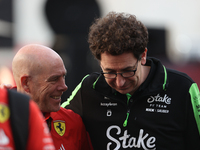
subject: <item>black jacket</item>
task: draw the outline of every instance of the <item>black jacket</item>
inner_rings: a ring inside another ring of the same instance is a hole
[[[68,101],[62,104],[63,107],[71,109],[81,115],[86,128],[90,135],[94,150],[142,149],[147,150],[153,149],[160,150],[200,150],[200,138],[197,123],[200,121],[198,112],[200,112],[199,106],[200,100],[199,89],[192,79],[185,74],[177,71],[165,68],[160,61],[154,58],[147,59],[146,65],[150,65],[151,67],[150,73],[145,81],[127,102],[127,96],[119,93],[110,87],[106,82],[104,78],[101,74],[96,73],[86,76],[73,92]]]

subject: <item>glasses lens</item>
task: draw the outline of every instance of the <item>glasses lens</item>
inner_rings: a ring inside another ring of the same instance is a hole
[[[130,72],[126,72],[122,73],[122,76],[125,77],[130,77],[135,75],[135,71],[128,71]]]
[[[116,77],[116,74],[108,73],[104,73],[104,77],[107,78],[112,79]]]

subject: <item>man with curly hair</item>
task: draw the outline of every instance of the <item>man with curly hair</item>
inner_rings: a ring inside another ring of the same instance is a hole
[[[130,14],[110,12],[106,17],[96,19],[90,28],[89,37],[88,42],[92,53],[98,61],[102,70],[101,73],[93,73],[85,77],[77,87],[67,101],[62,104],[62,107],[71,109],[81,115],[86,128],[90,135],[94,149],[99,150],[137,149],[150,150],[156,149],[161,150],[200,150],[200,138],[199,134],[200,128],[200,96],[198,86],[190,77],[183,73],[166,68],[157,58],[147,58],[147,53],[148,33],[147,29],[141,22],[137,20],[135,16]]]

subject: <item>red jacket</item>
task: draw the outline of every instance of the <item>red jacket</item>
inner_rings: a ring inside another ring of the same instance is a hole
[[[44,118],[41,113],[37,105],[31,100],[30,99],[29,106],[29,130],[27,144],[27,150],[55,150],[52,139],[49,132],[47,125],[43,122]],[[7,90],[4,89],[0,89],[0,149],[11,149],[11,150],[15,149],[14,146],[14,141],[10,123],[10,113],[8,97]]]
[[[54,143],[56,150],[91,150],[93,149],[91,145],[90,139],[88,133],[87,133],[84,125],[80,116],[72,111],[61,107],[59,111],[57,112],[53,112],[45,114],[45,120],[52,118],[51,123],[51,133]]]

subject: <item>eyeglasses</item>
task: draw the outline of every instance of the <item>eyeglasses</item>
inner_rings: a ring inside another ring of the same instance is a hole
[[[134,76],[136,71],[137,71],[138,61],[137,59],[136,68],[135,70],[131,70],[119,73],[117,73],[105,72],[102,71],[101,74],[104,75],[105,78],[110,79],[115,79],[117,76],[119,74],[123,77],[126,78]]]

